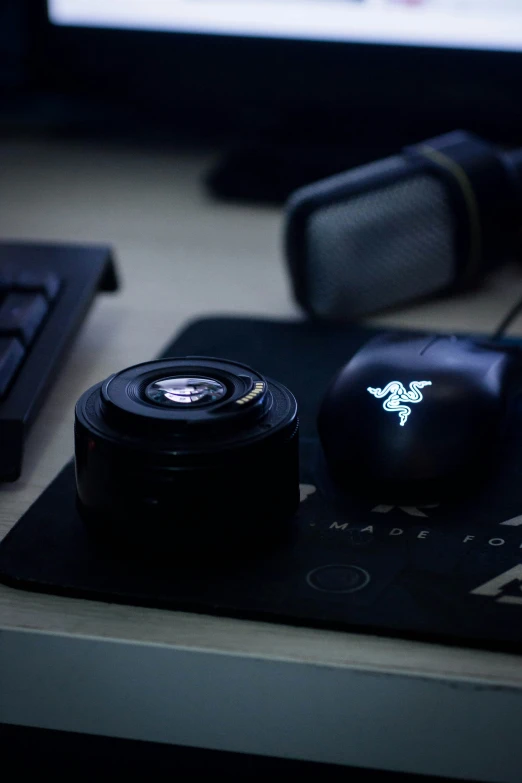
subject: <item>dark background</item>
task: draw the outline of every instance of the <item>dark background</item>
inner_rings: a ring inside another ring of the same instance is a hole
[[[522,53],[493,52],[217,36],[55,27],[47,25],[45,0],[4,0],[0,10],[0,133],[19,131],[124,139],[145,144],[186,144],[217,147],[225,153],[221,164],[209,175],[208,184],[216,195],[281,202],[293,188],[344,169],[397,151],[402,146],[461,126],[506,146],[522,145]]]

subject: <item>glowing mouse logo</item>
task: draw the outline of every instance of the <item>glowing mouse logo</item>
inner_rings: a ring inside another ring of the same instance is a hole
[[[412,410],[407,403],[417,403],[423,400],[423,395],[419,390],[426,386],[432,385],[431,381],[412,381],[409,385],[411,390],[407,391],[401,382],[395,381],[391,381],[386,385],[384,389],[378,388],[368,387],[367,391],[379,400],[389,395],[383,404],[384,410],[398,413],[400,418],[400,426],[404,426]]]

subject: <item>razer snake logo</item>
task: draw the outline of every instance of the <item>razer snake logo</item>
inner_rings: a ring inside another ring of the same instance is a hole
[[[367,391],[379,400],[389,395],[382,405],[385,411],[398,413],[400,420],[400,426],[404,426],[411,412],[411,408],[408,403],[417,403],[423,401],[423,396],[419,389],[431,385],[431,381],[413,381],[409,384],[410,390],[406,390],[402,383],[395,381],[391,381],[386,385],[384,389],[378,388],[368,387]]]

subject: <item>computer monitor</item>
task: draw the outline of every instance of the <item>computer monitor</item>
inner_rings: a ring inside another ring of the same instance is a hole
[[[50,21],[55,24],[82,27],[212,34],[365,43],[514,51],[522,52],[522,8],[520,0],[133,0],[48,0]]]
[[[366,160],[408,143],[462,126],[499,142],[522,144],[522,3],[518,0],[109,0],[49,0],[41,5],[43,29],[38,75],[57,92],[86,96],[114,110],[115,106],[131,107],[137,122],[161,115],[173,128],[190,127],[196,133],[226,132],[237,137],[267,134],[293,150],[307,148],[295,166],[302,171],[306,161],[319,160],[326,148],[355,150],[353,161]],[[342,154],[323,166],[325,173],[353,162]],[[303,181],[314,177],[310,171],[303,173]]]

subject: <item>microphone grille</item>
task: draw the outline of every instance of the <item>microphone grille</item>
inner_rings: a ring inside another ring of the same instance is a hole
[[[453,213],[447,189],[441,181],[424,172],[406,171],[402,169],[402,177],[397,170],[397,179],[388,179],[376,187],[352,191],[350,196],[317,208],[309,215],[305,229],[306,260],[303,269],[310,310],[319,317],[348,320],[439,291],[454,281],[456,266]],[[361,167],[361,173],[369,167]]]

